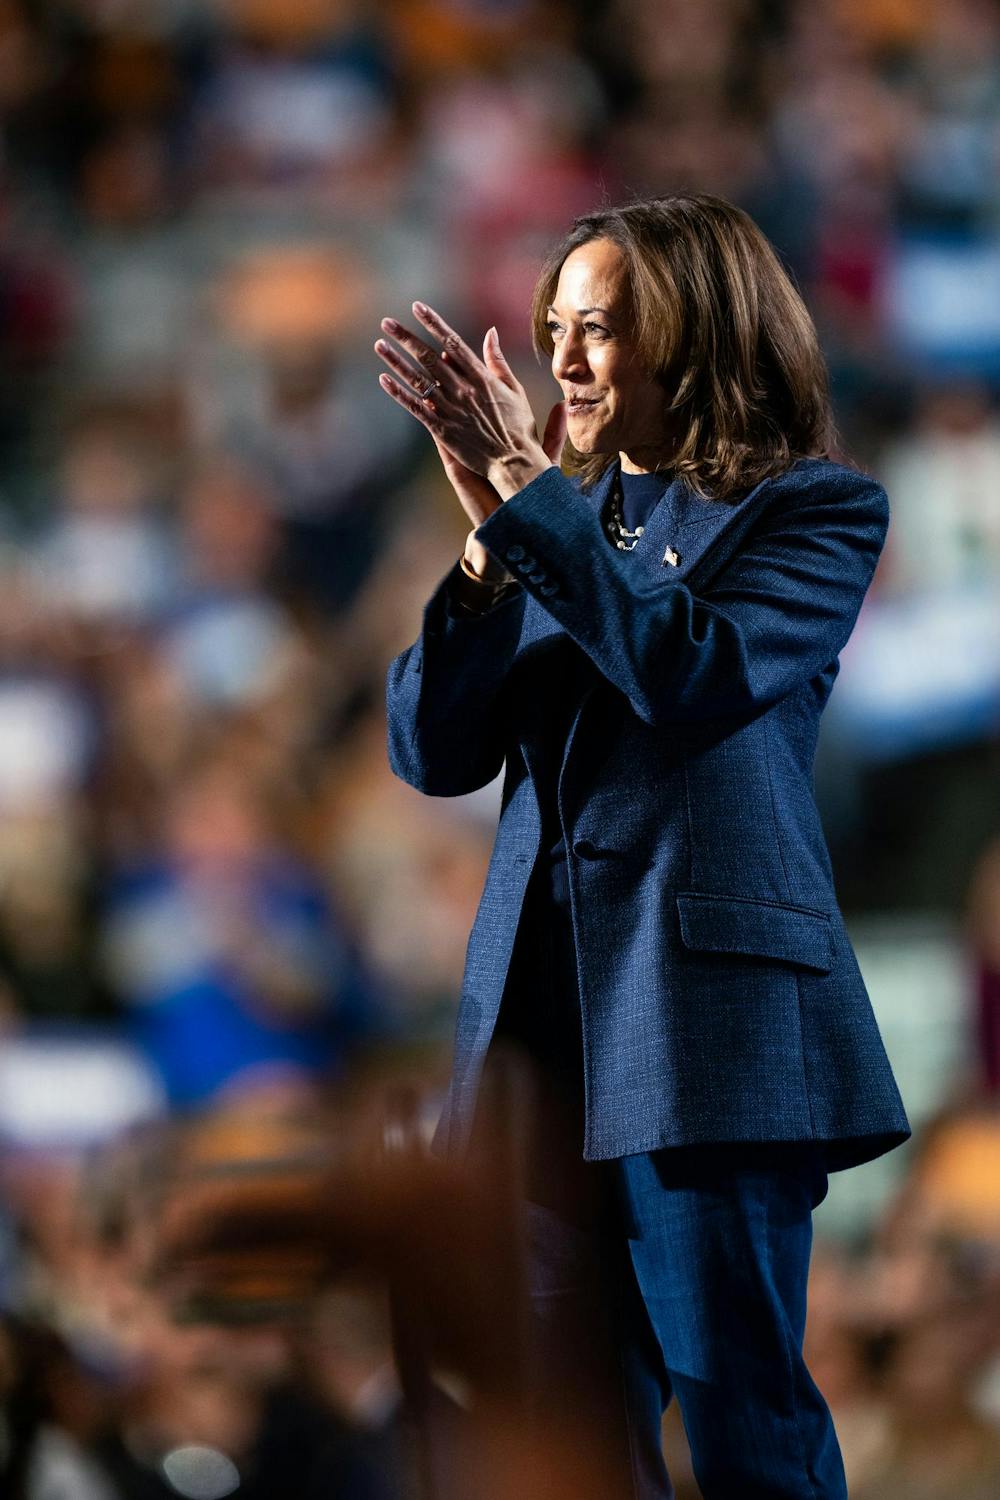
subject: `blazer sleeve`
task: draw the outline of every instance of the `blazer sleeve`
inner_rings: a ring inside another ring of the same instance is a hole
[[[520,638],[526,596],[522,589],[479,614],[464,612],[454,602],[451,592],[461,565],[457,561],[424,607],[422,630],[416,641],[393,660],[388,668],[386,689],[388,756],[394,774],[428,795],[455,796],[472,792],[496,779],[506,754],[504,684]]]
[[[547,582],[541,586],[522,573],[523,585],[591,658],[603,676],[626,696],[639,718],[652,725],[721,719],[749,720],[823,670],[847,642],[883,546],[889,522],[887,494],[877,482],[841,465],[805,473],[793,471],[767,482],[774,492],[738,548],[701,589],[693,592],[683,581],[651,578],[630,565],[632,559],[609,546],[595,512],[557,466],[549,467],[477,527],[476,536],[505,565],[529,554]]]

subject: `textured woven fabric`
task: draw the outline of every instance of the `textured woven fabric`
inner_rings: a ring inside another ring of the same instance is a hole
[[[825,1142],[828,1171],[877,1156],[908,1138],[909,1125],[838,905],[811,777],[819,720],[885,539],[890,514],[884,490],[870,478],[826,459],[804,459],[735,502],[700,499],[675,480],[627,556],[609,548],[598,519],[615,471],[610,468],[589,494],[554,465],[500,507],[476,530],[480,541],[523,581],[523,589],[483,615],[459,617],[447,609],[450,570],[427,602],[419,638],[390,664],[387,681],[388,753],[395,774],[429,795],[454,796],[482,787],[506,768],[498,830],[466,957],[451,1087],[437,1145],[456,1154],[465,1150],[483,1061],[497,1021],[527,887],[540,847],[538,769],[558,756],[558,809],[566,842],[584,1043],[585,1157],[596,1160],[696,1142],[814,1140]],[[551,717],[552,687],[572,665],[579,692],[569,732]]]
[[[553,902],[569,910],[571,902],[566,866],[567,852],[556,805],[556,786],[565,734],[560,734],[555,720],[550,748],[554,765],[541,768],[535,782],[540,801],[543,827],[542,844],[543,856],[548,862],[549,888]],[[669,478],[661,473],[634,474],[622,472],[620,477],[623,489],[623,519],[628,530],[644,525],[669,484]],[[572,719],[578,684],[568,669],[549,688],[554,700],[558,693],[558,702],[553,702],[554,714],[562,714],[567,731]],[[576,653],[586,663],[583,653]],[[608,538],[608,547],[615,544]]]

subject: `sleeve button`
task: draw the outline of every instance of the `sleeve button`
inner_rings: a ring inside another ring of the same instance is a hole
[[[539,585],[539,591],[542,595],[549,596],[555,595],[558,591],[558,583],[554,580],[550,579],[546,582]]]
[[[510,546],[506,551],[506,558],[515,563],[524,558],[525,552],[523,547],[515,543]]]

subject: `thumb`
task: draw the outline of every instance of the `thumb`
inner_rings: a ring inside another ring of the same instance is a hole
[[[494,324],[486,333],[483,343],[484,361],[491,372],[511,387],[516,386],[517,382],[510,367],[501,351],[497,330]]]
[[[555,463],[559,464],[567,433],[567,423],[565,403],[561,401],[553,405],[547,420],[541,446],[548,457]]]

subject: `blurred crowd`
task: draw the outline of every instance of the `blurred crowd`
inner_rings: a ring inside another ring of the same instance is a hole
[[[384,669],[419,630],[423,604],[460,552],[467,527],[424,432],[378,388],[377,321],[423,297],[476,344],[494,322],[542,421],[558,391],[529,349],[528,298],[544,250],[594,204],[681,189],[716,192],[747,207],[780,251],[815,315],[831,367],[843,453],[885,482],[893,515],[888,542],[827,714],[815,780],[847,918],[935,913],[957,934],[965,1059],[920,1127],[864,1237],[816,1242],[810,1364],[835,1412],[856,1500],[986,1500],[1000,1492],[1000,12],[997,0],[148,0],[0,0],[0,1489],[18,1500],[144,1500],[148,1496],[405,1496],[412,1471],[384,1293],[348,1282],[329,1287],[305,1322],[176,1321],[118,1233],[142,1191],[126,1141],[150,1131],[166,1156],[182,1123],[224,1121],[222,1159],[256,1122],[324,1121],[331,1104],[416,1079],[432,1116],[444,1082],[462,962],[489,856],[500,785],[452,801],[426,799],[391,777],[385,754]],[[684,1500],[683,1432],[673,1411],[665,1435]],[[906,1099],[907,1057],[892,1057]]]

